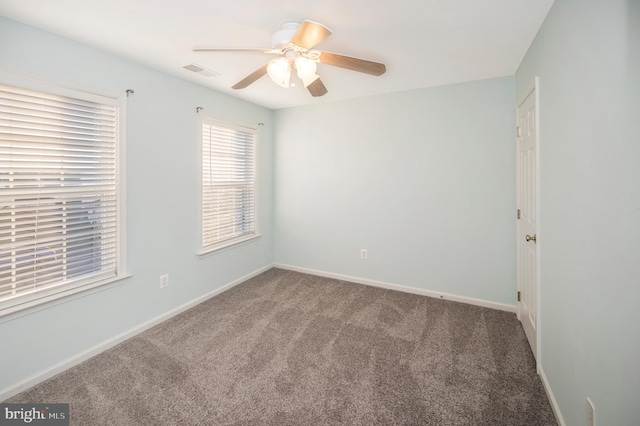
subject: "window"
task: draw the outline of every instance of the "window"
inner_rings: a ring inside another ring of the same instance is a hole
[[[119,267],[118,126],[119,110],[117,100],[73,92],[74,97],[42,92],[0,84],[0,315],[72,293],[107,282],[117,276]]]
[[[228,124],[204,118],[202,125],[202,152],[201,215],[202,237],[200,254],[253,238],[257,236],[256,168],[257,132],[252,128]]]

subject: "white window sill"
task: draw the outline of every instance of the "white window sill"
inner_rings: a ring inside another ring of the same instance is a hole
[[[19,304],[7,307],[0,310],[0,323],[8,322],[14,319],[40,311],[73,300],[123,284],[124,280],[132,276],[131,274],[124,274],[114,277],[101,280],[88,284],[72,288],[48,295]]]
[[[201,249],[196,252],[197,255],[203,257],[211,254],[217,252],[239,245],[241,245],[256,239],[262,236],[262,234],[257,234],[245,237],[240,239],[236,239],[225,242],[218,245],[213,246]]]

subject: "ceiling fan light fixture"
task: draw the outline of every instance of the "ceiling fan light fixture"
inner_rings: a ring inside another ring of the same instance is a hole
[[[305,88],[306,88],[312,83],[320,77],[316,74],[317,68],[316,62],[314,60],[301,56],[299,56],[294,63],[297,73],[298,77],[302,80]]]
[[[315,74],[317,69],[316,63],[312,60],[302,56],[298,56],[295,60],[294,64],[297,71],[297,74],[300,79],[304,81],[307,78]]]
[[[270,61],[267,67],[267,72],[272,81],[278,85],[285,88],[289,88],[289,84],[291,75],[291,66],[289,62],[286,58],[282,57]]]
[[[286,22],[279,31],[275,33],[272,39],[272,49],[197,48],[193,51],[228,52],[238,51],[247,52],[256,52],[281,55],[281,57],[264,64],[259,68],[231,87],[236,90],[248,87],[266,74],[279,86],[286,88],[295,87],[290,76],[294,67],[297,74],[310,94],[314,97],[324,96],[328,92],[321,78],[316,74],[317,68],[317,63],[334,66],[375,76],[379,76],[387,72],[384,64],[354,57],[317,50],[313,48],[332,34],[331,30],[319,23],[304,19],[302,23]],[[200,72],[201,67],[193,65],[185,68],[195,72]]]

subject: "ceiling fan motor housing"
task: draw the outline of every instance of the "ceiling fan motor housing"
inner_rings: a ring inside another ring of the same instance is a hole
[[[299,28],[300,24],[295,22],[289,22],[282,25],[282,29],[278,31],[273,35],[272,40],[272,48],[277,49],[284,49],[287,45],[295,33],[298,28]]]

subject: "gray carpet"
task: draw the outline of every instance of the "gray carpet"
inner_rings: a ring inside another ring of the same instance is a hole
[[[276,269],[272,269],[6,401],[11,402],[70,402],[71,425],[330,425],[556,425],[522,329],[514,314],[463,304]]]

